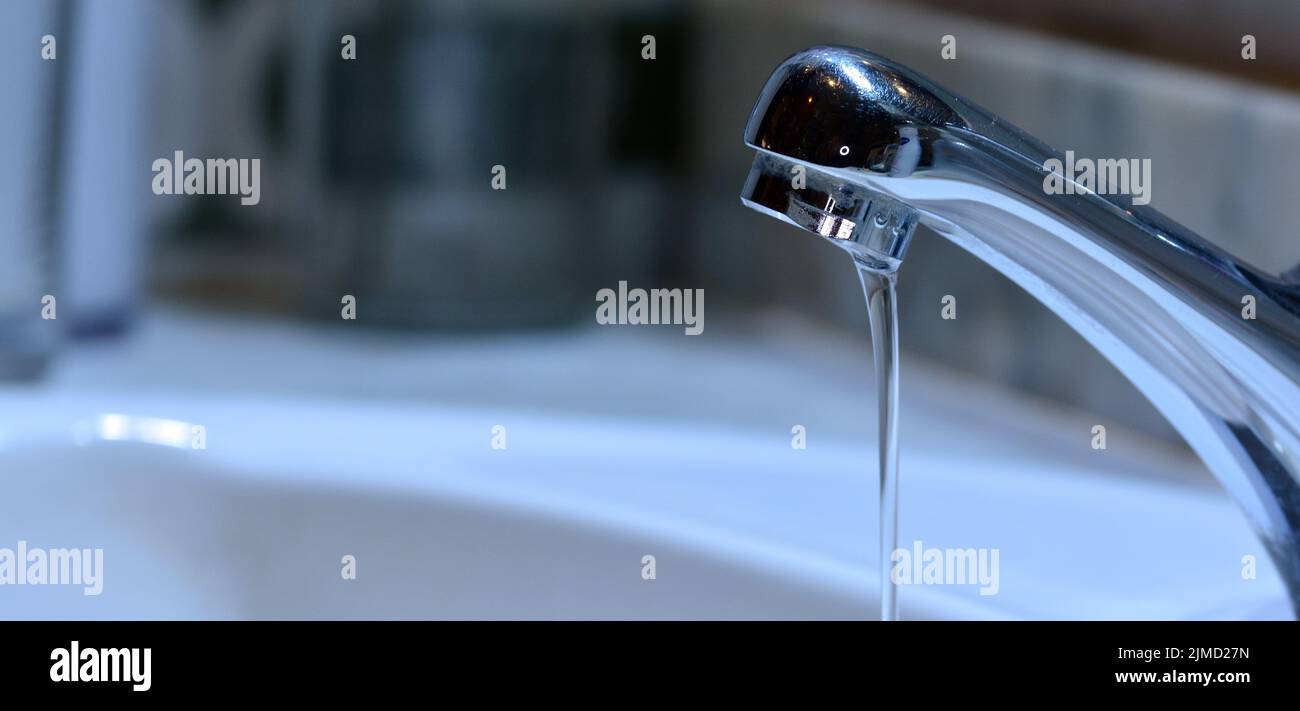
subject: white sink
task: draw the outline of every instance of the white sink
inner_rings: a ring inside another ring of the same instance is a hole
[[[874,453],[866,447],[827,444],[795,451],[781,432],[769,438],[736,430],[659,426],[403,405],[208,397],[144,398],[123,393],[69,394],[12,391],[0,396],[0,546],[103,548],[103,592],[87,597],[78,586],[0,586],[1,618],[874,618],[877,602]],[[1287,615],[1281,584],[1239,512],[1217,491],[1071,470],[1044,471],[1042,461],[971,461],[904,450],[901,542],[940,547],[997,547],[1000,551],[1000,591],[983,597],[975,586],[905,586],[900,593],[903,618],[1115,618],[1264,617]],[[204,425],[207,449],[102,440],[102,435],[128,440],[144,416]],[[1242,555],[1259,557],[1258,579],[1240,578]],[[507,449],[491,448],[492,426],[506,426]],[[341,577],[343,555],[356,556],[356,580]],[[645,555],[655,555],[656,579],[641,578]],[[102,413],[118,413],[107,430]]]

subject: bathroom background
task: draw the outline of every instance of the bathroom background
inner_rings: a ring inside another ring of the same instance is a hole
[[[260,398],[303,395],[384,403],[511,408],[641,423],[770,430],[787,438],[792,421],[806,425],[811,438],[850,442],[874,437],[867,322],[857,278],[839,251],[740,206],[737,196],[752,157],[740,134],[759,88],[778,61],[809,44],[861,46],[910,66],[1011,120],[1051,145],[1083,155],[1151,157],[1154,207],[1270,272],[1300,265],[1300,209],[1293,172],[1300,155],[1300,48],[1284,34],[1300,22],[1300,5],[1259,0],[1141,0],[1125,3],[828,0],[778,1],[273,0],[53,0],[6,3],[1,15],[0,153],[0,371],[10,388],[121,386],[135,391]],[[1179,477],[1211,487],[1213,481],[1156,412],[1108,363],[1045,308],[979,261],[921,227],[901,275],[905,476],[909,440],[923,439],[905,413],[952,401],[951,418],[980,418],[1016,446],[1045,446],[1062,438],[1023,415],[1045,411],[1080,428],[1106,422],[1116,456],[1156,457],[1162,465],[1119,467],[1124,476]],[[594,322],[595,293],[621,281],[631,286],[701,288],[707,296],[704,334],[687,338],[678,327],[608,328]],[[150,191],[151,162],[180,150],[193,157],[260,157],[261,201],[250,207],[229,196],[156,196]],[[35,47],[46,31],[59,37],[57,67],[45,67]],[[54,329],[35,306],[45,293],[59,295]],[[339,319],[341,294],[356,295],[358,319]],[[957,296],[957,319],[940,318],[943,296]],[[507,168],[508,189],[490,189],[495,164]],[[339,57],[344,34],[356,37],[356,60]],[[957,60],[940,57],[943,36],[954,36]],[[1245,34],[1256,37],[1257,59],[1241,58]],[[642,58],[644,35],[655,37],[655,58]]]
[[[335,320],[339,292],[360,297],[365,328],[479,336],[591,327],[595,290],[617,284],[706,288],[713,329],[754,327],[755,317],[786,317],[862,339],[867,331],[854,276],[834,251],[737,207],[734,197],[751,156],[738,138],[756,89],[779,59],[810,43],[842,43],[870,48],[951,85],[1049,143],[1083,155],[1151,157],[1156,207],[1271,272],[1300,264],[1300,209],[1289,173],[1300,151],[1300,51],[1279,34],[1300,12],[1288,3],[1139,1],[1122,10],[1065,2],[717,2],[534,2],[131,0],[110,11],[91,0],[49,0],[14,8],[91,39],[119,34],[140,47],[99,39],[59,64],[57,86],[17,86],[4,137],[16,153],[5,176],[27,188],[6,190],[6,213],[44,227],[40,235],[6,230],[5,245],[46,255],[5,259],[11,304],[39,291],[34,280],[60,284],[67,327],[57,348],[18,323],[6,335],[7,364],[35,347],[45,359],[98,337],[119,338],[161,308],[202,307],[236,315]],[[1171,442],[1176,437],[1144,400],[1070,329],[994,271],[924,230],[904,272],[902,348],[948,367],[1104,415]],[[179,148],[192,156],[260,156],[265,194],[255,208],[219,196],[157,197],[132,175]],[[7,67],[30,66],[22,22],[9,22]],[[360,61],[339,61],[339,36],[360,37]],[[937,319],[944,294],[960,298],[959,319]],[[498,163],[508,169],[508,191],[485,190]],[[1244,33],[1266,49],[1250,62],[1240,58]],[[942,36],[955,37],[958,61],[940,58]],[[641,59],[641,36],[656,37],[657,58]]]

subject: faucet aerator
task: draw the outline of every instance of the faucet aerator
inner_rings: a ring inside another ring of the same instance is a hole
[[[752,209],[823,237],[849,252],[860,265],[878,272],[893,272],[900,266],[918,222],[918,215],[912,208],[883,194],[838,178],[817,168],[759,151],[741,193],[741,203]]]

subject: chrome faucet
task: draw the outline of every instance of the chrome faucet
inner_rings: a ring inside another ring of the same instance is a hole
[[[1123,196],[1102,195],[1076,183],[1069,195],[1047,190],[1048,179],[1074,179],[1053,173],[1060,156],[1031,136],[905,67],[863,50],[816,46],[797,53],[778,66],[761,92],[743,136],[757,154],[741,195],[744,205],[824,237],[850,252],[859,269],[892,274],[903,261],[916,224],[923,224],[994,267],[1052,309],[1121,370],[1173,425],[1242,508],[1271,555],[1287,587],[1293,609],[1300,613],[1300,279],[1270,275],[1237,259],[1164,216]]]

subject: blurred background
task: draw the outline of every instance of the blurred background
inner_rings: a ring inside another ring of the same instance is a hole
[[[545,2],[131,0],[106,8],[90,0],[13,3],[4,44],[7,93],[5,190],[3,370],[23,378],[85,338],[121,338],[156,305],[187,304],[229,313],[337,321],[339,294],[358,296],[364,327],[478,335],[591,327],[595,290],[618,284],[706,289],[711,333],[752,326],[752,316],[777,314],[862,337],[866,323],[853,273],[834,251],[740,208],[734,198],[751,157],[738,138],[759,86],[779,60],[810,43],[864,46],[924,72],[1054,145],[1081,155],[1151,157],[1155,207],[1270,272],[1300,263],[1300,201],[1291,200],[1290,170],[1300,155],[1300,54],[1282,33],[1300,12],[1293,4],[1145,1],[1114,8],[1065,2],[891,3],[862,0],[779,2]],[[1172,442],[1172,432],[1106,362],[1042,307],[971,256],[923,231],[902,276],[902,348],[956,370],[1093,411]],[[260,157],[264,187],[260,205],[248,208],[224,196],[155,196],[149,191],[150,163],[177,150],[196,157]],[[32,317],[33,296],[59,294],[59,346]],[[30,45],[36,27],[56,28],[64,53],[45,67]],[[953,323],[939,319],[940,298],[957,295],[962,311]],[[508,169],[508,191],[489,190],[492,165]],[[341,60],[340,37],[357,37],[357,61]],[[1258,59],[1242,60],[1241,36],[1256,37]],[[956,38],[957,59],[940,58],[942,36]],[[641,58],[644,35],[655,36],[656,58]]]
[[[1081,155],[1152,158],[1153,207],[1267,271],[1283,272],[1300,263],[1294,169],[1300,159],[1300,49],[1286,33],[1300,22],[1300,5],[1259,0],[1137,0],[1121,4],[1002,0],[602,1],[448,0],[36,0],[0,8],[0,155],[0,376],[12,386],[121,387],[265,397],[279,393],[593,414],[602,417],[757,428],[787,439],[792,422],[846,441],[873,438],[867,322],[856,274],[838,250],[740,206],[737,195],[752,158],[740,135],[759,88],[780,60],[811,43],[859,45],[910,66],[1061,149]],[[921,227],[900,277],[903,410],[936,401],[960,418],[989,419],[1016,448],[1071,437],[1039,427],[1025,412],[1052,411],[1084,432],[1093,421],[1115,425],[1114,450],[1158,454],[1167,465],[1131,469],[1210,481],[1158,414],[1106,361],[1041,305],[976,259]],[[629,286],[703,288],[707,296],[705,332],[688,338],[679,328],[611,329],[594,324],[596,290]],[[261,202],[247,207],[231,196],[156,196],[150,191],[152,161],[181,149],[189,157],[260,158]],[[357,322],[338,318],[343,294],[357,297]],[[57,295],[58,320],[41,320],[41,298]],[[958,297],[958,319],[940,318],[942,296]],[[41,36],[57,37],[57,60],[41,59]],[[508,189],[490,189],[495,164],[507,168]],[[356,37],[356,60],[341,58],[343,35]],[[1256,37],[1257,60],[1241,57],[1245,34]],[[955,37],[956,60],[940,57],[943,36]],[[904,421],[903,440],[934,445]],[[655,58],[642,56],[645,35],[655,37]]]

